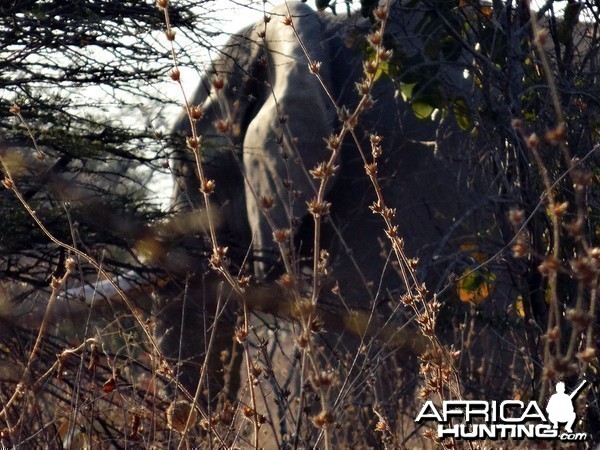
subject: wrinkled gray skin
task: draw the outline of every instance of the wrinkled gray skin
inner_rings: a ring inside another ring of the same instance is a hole
[[[211,86],[212,73],[204,78],[192,101],[206,110],[197,130],[202,137],[203,167],[207,178],[217,181],[211,199],[223,222],[217,233],[220,245],[229,246],[233,266],[240,266],[246,251],[250,248],[255,280],[270,280],[282,271],[269,226],[260,211],[256,196],[268,194],[276,198],[271,214],[276,228],[288,228],[296,216],[295,241],[302,254],[312,254],[312,219],[306,212],[306,201],[312,198],[318,186],[306,172],[329,157],[323,138],[341,129],[336,110],[307,66],[307,60],[291,28],[281,22],[287,11],[284,5],[274,11],[266,28],[269,70],[258,59],[266,54],[258,32],[265,30],[262,21],[234,35],[214,64],[213,72],[225,77],[225,87],[217,94]],[[379,173],[387,203],[397,209],[396,222],[405,241],[407,256],[420,258],[419,274],[434,293],[444,287],[451,271],[460,272],[464,266],[458,251],[460,244],[467,241],[479,244],[483,250],[493,255],[498,238],[485,189],[470,172],[470,163],[463,148],[467,138],[448,125],[417,119],[395,91],[392,83],[383,77],[376,83],[373,95],[376,103],[360,120],[355,132],[370,159],[369,133],[376,132],[384,137]],[[376,199],[356,147],[347,136],[342,152],[340,166],[326,197],[333,204],[321,245],[331,254],[332,280],[337,281],[346,305],[369,308],[380,284],[383,292],[403,289],[400,278],[381,255],[389,250],[381,219],[368,208]],[[312,59],[322,62],[320,74],[338,104],[353,109],[359,98],[354,84],[362,75],[362,52],[346,45],[353,26],[328,14],[316,13],[302,3],[289,3],[296,28]],[[181,357],[202,362],[206,339],[203,329],[209,329],[214,315],[216,275],[210,274],[204,256],[187,266],[194,290],[187,293]],[[159,295],[158,336],[168,331],[161,344],[169,356],[179,357],[184,271]],[[186,190],[176,189],[173,202],[181,211],[203,207],[193,155],[180,146],[175,163],[178,184]],[[406,54],[419,51],[421,42],[406,31],[419,19],[415,12],[395,7],[391,28]],[[232,347],[233,319],[222,319],[209,363],[212,374],[211,397],[221,388],[218,372],[223,365],[217,360],[221,351]],[[456,71],[449,70],[441,77],[444,84],[472,99],[470,83],[462,78],[462,68],[457,65]],[[499,289],[502,279],[498,278],[495,298],[487,302],[490,314],[506,314],[506,289]],[[239,134],[231,133],[229,139],[215,131],[213,121],[227,118],[239,127]],[[199,370],[191,365],[183,365],[183,383],[193,388]],[[277,139],[282,135],[279,115],[287,116],[283,141],[290,158],[283,160]],[[291,179],[292,189],[303,192],[289,209],[289,192],[282,180]],[[189,120],[183,114],[174,130],[189,134]],[[206,240],[197,239],[195,245],[207,247]],[[273,92],[264,85],[271,76]],[[366,21],[357,24],[364,29],[370,25]],[[229,393],[237,389],[234,381]]]

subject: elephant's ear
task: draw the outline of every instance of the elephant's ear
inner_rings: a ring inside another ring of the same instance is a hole
[[[254,30],[259,24],[245,28],[232,36],[216,57],[210,69],[206,71],[191,101],[192,106],[200,106],[202,113],[196,124],[196,132],[200,139],[200,153],[205,177],[216,182],[216,188],[210,198],[215,216],[219,217],[221,226],[218,232],[220,241],[236,243],[245,253],[248,249],[250,232],[247,221],[241,158],[242,141],[249,122],[264,102],[265,95],[266,69],[259,59],[261,47]],[[200,190],[196,161],[181,138],[175,147],[173,166],[176,179],[173,196],[173,207],[180,211],[194,210],[203,205],[204,200]],[[173,129],[174,133],[190,136],[190,120],[184,110]],[[226,130],[216,125],[221,122],[228,125]]]
[[[326,85],[330,85],[331,60],[325,28],[319,15],[315,14],[308,6],[299,3],[289,5],[295,28],[289,26],[279,20],[270,22],[267,28],[266,41],[272,90],[248,127],[243,145],[245,171],[247,176],[246,195],[248,217],[253,236],[255,251],[264,252],[273,249],[273,227],[291,229],[294,216],[300,218],[306,214],[306,202],[315,195],[316,189],[308,172],[319,162],[325,160],[328,156],[325,150],[324,138],[331,134],[336,120],[335,108],[316,76],[309,69],[309,62],[305,50],[313,61],[321,63],[319,72]],[[260,197],[273,197],[275,203],[270,211],[271,225],[267,222],[260,205]],[[264,263],[256,267],[259,279],[264,271]],[[284,15],[289,14],[285,6],[278,11]]]
[[[200,106],[204,109],[204,115],[198,126],[198,132],[204,137],[210,137],[216,134],[214,123],[218,119],[229,120],[234,124],[238,124],[241,130],[245,130],[251,118],[251,112],[257,108],[264,100],[264,85],[266,81],[266,69],[260,60],[261,44],[254,31],[260,24],[254,24],[243,29],[230,37],[227,43],[220,49],[211,66],[203,75],[200,83],[191,100],[192,104]],[[189,120],[184,110],[174,127],[174,131],[189,130]],[[217,91],[215,88],[216,80],[221,80],[223,87]]]

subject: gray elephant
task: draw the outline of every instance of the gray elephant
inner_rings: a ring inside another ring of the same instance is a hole
[[[275,8],[268,21],[256,23],[232,37],[203,79],[191,103],[199,107],[197,132],[201,139],[201,162],[205,177],[216,184],[210,198],[218,219],[216,234],[219,245],[226,246],[234,273],[239,270],[253,277],[246,302],[257,310],[284,316],[290,312],[277,281],[285,265],[273,237],[276,230],[291,229],[295,262],[298,275],[310,286],[313,238],[312,221],[306,206],[319,187],[308,171],[329,157],[326,139],[341,127],[341,106],[353,107],[360,100],[354,84],[361,78],[366,54],[358,36],[371,25],[367,20],[354,23],[328,14],[315,12],[300,2]],[[342,145],[340,165],[325,196],[332,206],[321,235],[321,246],[329,255],[328,289],[322,289],[320,316],[333,327],[343,328],[347,311],[376,308],[383,317],[391,315],[390,300],[399,298],[403,290],[400,275],[389,263],[389,249],[381,219],[370,210],[375,197],[356,144],[370,152],[369,136],[382,135],[384,152],[378,170],[384,197],[397,211],[396,218],[408,255],[419,259],[418,276],[434,292],[447,299],[439,326],[442,334],[454,343],[465,313],[476,323],[467,345],[479,349],[479,358],[469,358],[469,370],[501,391],[511,388],[507,366],[515,347],[521,346],[517,332],[508,330],[507,310],[512,288],[498,260],[485,261],[482,292],[458,291],[451,281],[451,274],[460,274],[500,249],[505,243],[496,223],[493,184],[485,184],[478,153],[467,133],[459,131],[452,116],[437,120],[417,118],[410,104],[402,100],[398,85],[387,77],[380,77],[373,90],[374,105],[360,119],[354,130],[358,143],[348,138]],[[211,244],[207,237],[186,237],[182,245],[172,248],[174,281],[157,293],[157,331],[166,354],[185,363],[180,366],[182,383],[195,390],[200,364],[206,360],[213,376],[206,395],[213,399],[226,385],[229,394],[236,392],[239,380],[227,370],[239,363],[240,355],[232,338],[236,326],[232,301],[223,309],[230,292],[208,265]],[[174,205],[180,212],[204,209],[195,159],[189,149],[181,142],[174,157],[175,186]],[[388,28],[389,39],[407,60],[423,52],[423,40],[409,32],[423,17],[419,9],[395,5]],[[472,80],[463,77],[463,68],[472,62],[467,57],[455,56],[451,66],[433,75],[437,84],[452,90],[453,96],[476,101]],[[398,345],[408,353],[423,350],[415,331]],[[190,137],[190,119],[184,112],[173,130]],[[320,64],[319,73],[326,90],[310,69],[306,53]],[[209,328],[219,327],[210,354],[206,356]],[[485,303],[481,309],[456,300],[471,296]],[[402,311],[395,320],[410,321],[411,315]],[[291,15],[297,35],[285,20]],[[189,257],[191,248],[197,248],[197,258]]]

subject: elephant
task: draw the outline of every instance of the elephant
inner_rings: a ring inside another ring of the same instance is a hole
[[[397,325],[415,320],[413,314],[388,307],[392,298],[396,305],[404,289],[400,275],[391,262],[383,222],[370,208],[376,198],[357,147],[370,151],[372,135],[381,136],[383,150],[378,171],[383,197],[394,207],[406,254],[418,260],[417,277],[443,302],[439,334],[474,353],[463,360],[475,390],[491,386],[499,393],[513,392],[514,384],[508,375],[514,367],[514,350],[524,345],[510,306],[517,293],[502,252],[508,239],[495,217],[501,210],[494,201],[494,184],[487,181],[480,164],[481,156],[468,133],[459,128],[453,115],[435,119],[418,117],[391,77],[381,76],[372,91],[373,106],[362,115],[354,128],[355,142],[348,138],[341,145],[339,165],[324,197],[332,206],[324,221],[319,245],[327,252],[329,268],[321,293],[319,315],[329,329],[347,329],[349,312],[377,310],[380,316]],[[199,159],[205,180],[215,182],[209,196],[218,244],[227,248],[230,270],[252,276],[245,300],[251,309],[290,318],[290,307],[281,288],[286,257],[295,262],[294,273],[308,287],[313,279],[313,220],[306,208],[320,187],[309,171],[328,158],[327,139],[342,126],[343,106],[351,108],[360,100],[355,85],[361,78],[366,54],[356,31],[369,29],[367,20],[350,23],[346,19],[313,10],[301,2],[276,7],[265,19],[232,36],[203,78],[186,111],[177,119],[173,133],[191,137],[190,115],[195,107],[195,130],[200,140]],[[184,363],[179,366],[181,383],[195,391],[200,365],[206,362],[210,378],[204,398],[214,399],[222,392],[236,395],[240,379],[229,370],[239,364],[241,352],[233,337],[237,328],[233,305],[222,306],[231,295],[221,277],[208,267],[212,244],[207,229],[204,235],[187,236],[170,250],[172,281],[156,293],[156,331],[165,354]],[[172,206],[177,213],[202,213],[205,208],[196,159],[180,137],[171,164],[176,179]],[[422,17],[420,10],[396,4],[390,12],[388,34],[406,59],[423,53],[423,40],[409,31]],[[475,103],[478,94],[472,79],[464,77],[463,68],[472,63],[468,56],[459,56],[445,69],[435,75],[436,83],[452,89],[453,95]],[[419,354],[425,345],[412,323],[406,336],[396,341],[404,354]],[[281,256],[275,241],[280,230],[290,230],[294,255]],[[483,274],[474,290],[456,283],[457,275]],[[208,352],[209,331],[213,327],[219,328]],[[466,336],[462,321],[475,323]]]

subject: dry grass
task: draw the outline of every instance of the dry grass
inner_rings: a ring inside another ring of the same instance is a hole
[[[175,302],[155,308],[149,295],[123,291],[96,257],[54,237],[22,194],[9,165],[3,157],[4,184],[50,241],[70,255],[51,282],[45,312],[35,332],[5,320],[0,326],[0,443],[7,448],[251,448],[493,448],[492,442],[440,441],[430,423],[416,424],[414,419],[425,400],[496,399],[536,400],[543,405],[557,380],[597,379],[597,302],[600,249],[598,245],[598,172],[593,162],[599,147],[571,154],[567,130],[571,125],[537,20],[533,20],[531,41],[552,98],[551,125],[540,138],[522,120],[512,120],[511,144],[529,152],[527,174],[537,206],[526,211],[519,197],[509,198],[502,210],[505,241],[495,256],[476,246],[459,246],[442,286],[430,288],[421,279],[419,262],[409,253],[396,208],[386,195],[386,136],[373,133],[366,140],[355,131],[373,105],[374,88],[392,58],[384,37],[390,13],[388,2],[374,11],[374,24],[365,40],[369,48],[357,88],[358,95],[355,105],[336,104],[316,61],[302,39],[291,10],[283,18],[266,15],[260,45],[267,49],[269,20],[279,20],[294,33],[306,59],[306,71],[317,79],[339,115],[340,125],[326,140],[328,158],[309,169],[317,191],[305,207],[312,226],[312,254],[302,257],[291,229],[276,227],[272,214],[273,198],[253,192],[272,231],[282,266],[276,281],[256,282],[245,258],[235,253],[235,242],[223,242],[218,226],[219,210],[210,202],[219,186],[205,174],[199,125],[205,111],[182,94],[191,132],[186,141],[198,178],[205,238],[202,242],[203,275],[152,279],[155,297],[171,295],[175,285],[180,305],[166,326],[160,314],[169,314]],[[330,275],[333,256],[323,237],[332,208],[327,195],[341,162],[343,143],[348,141],[363,165],[371,212],[380,218],[381,251],[400,282],[362,308],[348,307]],[[78,308],[76,322],[55,320],[54,308],[66,311],[67,300],[60,295],[78,267],[86,265],[115,289],[110,302],[99,301],[87,308]],[[597,442],[600,419],[597,381],[592,381],[577,403],[580,420],[575,425]],[[167,0],[158,0],[174,60],[170,78],[183,88]],[[235,130],[226,112],[214,125],[226,144],[234,148]],[[11,111],[28,132],[39,157],[44,157],[25,118],[16,104]],[[227,79],[220,76],[209,78],[215,96],[225,89]],[[495,295],[507,301],[500,317],[497,304],[487,305]],[[179,353],[169,355],[164,348],[171,339]],[[525,271],[538,285],[524,289]],[[483,281],[468,285],[471,276],[484,273]],[[469,221],[469,210],[453,224]],[[161,246],[159,231],[151,244]],[[517,290],[530,294],[508,298]],[[541,297],[547,309],[534,304]],[[11,316],[10,301],[3,316]],[[283,136],[286,120],[279,121]],[[534,445],[551,448],[552,442]],[[281,139],[281,153],[288,151]],[[530,443],[510,442],[525,447]]]

